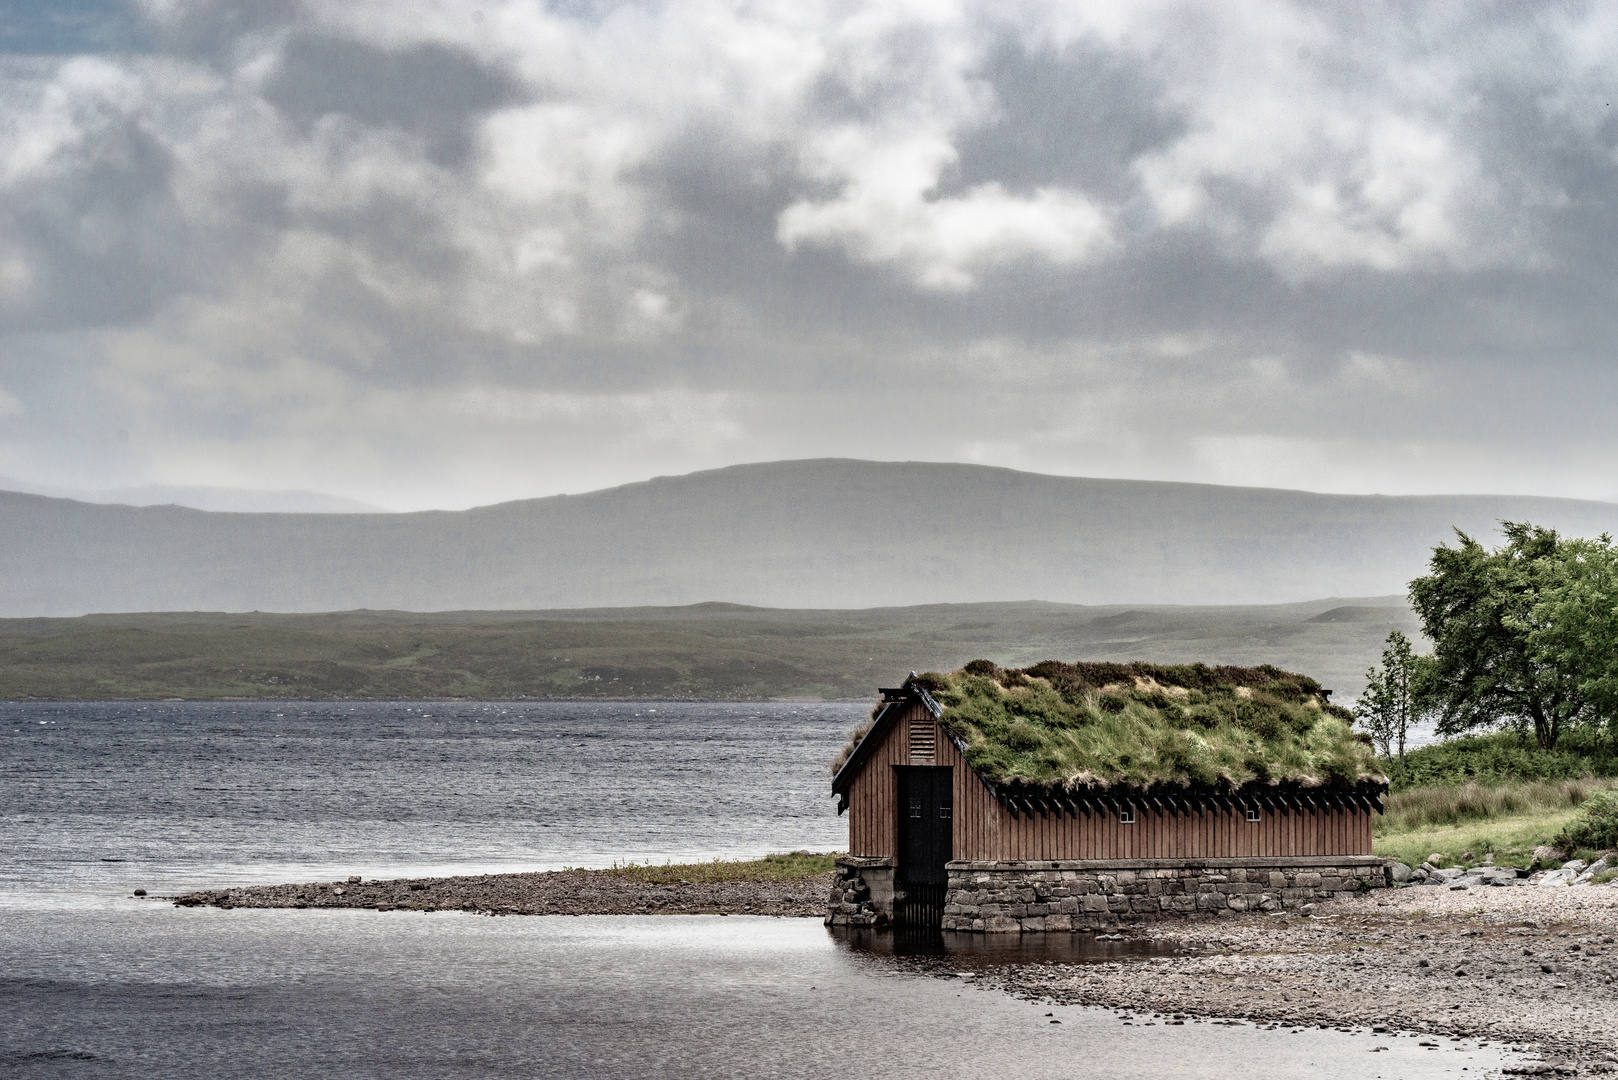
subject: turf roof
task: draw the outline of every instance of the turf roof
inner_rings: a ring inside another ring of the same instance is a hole
[[[1381,779],[1368,738],[1352,729],[1352,714],[1329,703],[1315,680],[1266,665],[1257,668],[1044,662],[1025,669],[1001,669],[987,661],[975,661],[956,673],[926,673],[906,682],[927,689],[944,709],[940,722],[964,746],[967,763],[989,783],[1075,789],[1101,786],[1170,784],[1237,787],[1250,782],[1292,782],[1310,786]]]

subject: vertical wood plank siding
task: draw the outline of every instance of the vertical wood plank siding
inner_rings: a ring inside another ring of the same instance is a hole
[[[1259,822],[1248,822],[1241,813],[1161,815],[1142,809],[1133,824],[1122,824],[1114,814],[1012,816],[969,769],[954,744],[919,703],[911,703],[871,755],[849,788],[849,852],[861,856],[897,856],[897,790],[894,766],[912,763],[911,750],[932,743],[933,752],[924,763],[954,768],[953,858],[971,860],[1051,860],[1366,855],[1373,853],[1371,811],[1313,810],[1283,814],[1265,811]],[[917,731],[913,741],[910,725],[934,729]]]

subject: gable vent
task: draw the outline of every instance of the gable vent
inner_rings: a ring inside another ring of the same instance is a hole
[[[935,763],[936,747],[936,725],[932,723],[912,722],[909,726],[909,763],[930,765]]]

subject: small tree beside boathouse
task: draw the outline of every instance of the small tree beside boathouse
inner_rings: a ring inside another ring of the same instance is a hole
[[[1371,851],[1371,814],[1381,811],[1387,788],[1367,740],[1314,680],[1267,666],[1254,668],[1046,662],[1019,670],[976,660],[957,673],[913,675],[901,687],[883,690],[869,728],[849,743],[831,785],[840,811],[849,813],[849,855],[840,859],[827,922],[837,926],[925,925],[960,931],[1023,932],[1088,930],[1173,917],[1289,908],[1311,900],[1384,885],[1383,861]]]

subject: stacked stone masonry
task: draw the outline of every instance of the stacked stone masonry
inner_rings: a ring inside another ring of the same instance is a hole
[[[1086,931],[1174,918],[1216,917],[1246,911],[1277,911],[1386,885],[1384,860],[1370,855],[1252,859],[1025,862],[951,862],[942,926],[945,931],[990,932],[1059,932]],[[873,920],[853,925],[880,925],[877,907],[872,907]]]
[[[836,860],[834,880],[829,899],[828,913],[825,921],[827,925],[863,927],[886,927],[891,923],[894,900],[894,872],[892,859],[845,857]]]

